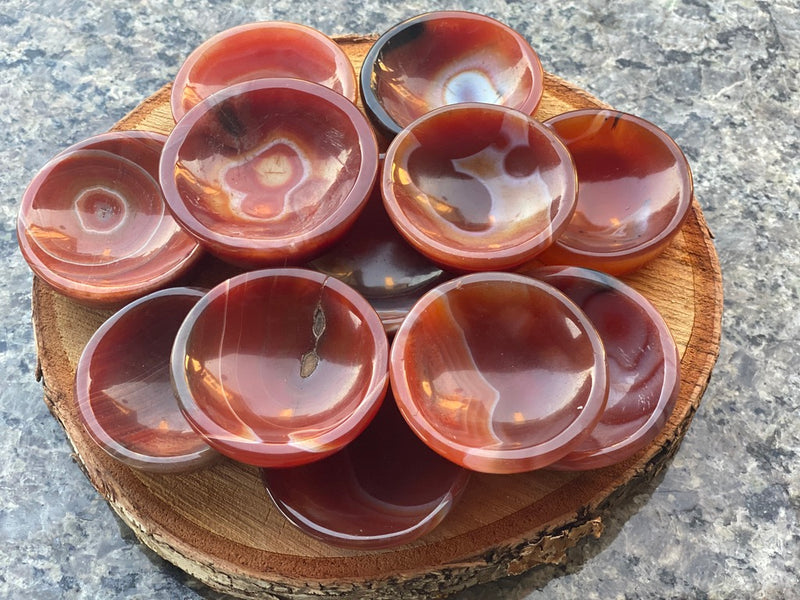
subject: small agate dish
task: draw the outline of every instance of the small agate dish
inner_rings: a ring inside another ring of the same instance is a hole
[[[342,280],[362,294],[377,311],[388,333],[394,332],[422,294],[451,276],[410,246],[396,230],[388,216],[383,204],[380,183],[377,182],[363,210],[350,230],[328,252],[309,263],[309,267]]]
[[[610,275],[578,267],[544,267],[530,273],[536,277],[562,291],[584,311],[598,332],[606,350],[609,374],[609,391],[607,403],[599,423],[571,452],[549,467],[562,470],[581,470],[599,468],[625,460],[650,443],[664,427],[676,403],[680,387],[680,359],[676,345],[666,323],[652,304],[632,288]]]
[[[377,411],[387,390],[388,341],[378,316],[365,299],[339,280],[310,270],[289,268],[254,271],[238,275],[214,287],[191,311],[178,332],[171,359],[172,383],[187,421],[219,452],[239,462],[265,467],[289,467],[322,459],[347,445],[366,427]]]
[[[191,470],[206,465],[218,456],[188,424],[181,413],[170,383],[169,359],[174,339],[180,325],[190,310],[203,295],[202,291],[190,288],[168,288],[153,293],[128,304],[103,323],[86,345],[77,365],[74,392],[79,418],[90,437],[107,453],[128,466],[152,472],[174,472]]]
[[[193,107],[212,94],[237,83],[270,77],[291,78],[318,83],[341,94],[354,103],[357,97],[356,75],[352,65],[342,48],[324,34],[308,26],[285,22],[257,22],[232,28],[213,36],[194,50],[179,69],[171,90],[171,107],[174,120],[178,121]]]
[[[555,265],[568,264],[600,270],[615,275],[627,273],[639,268],[662,252],[678,232],[688,213],[693,195],[692,177],[687,160],[675,142],[661,129],[639,117],[610,110],[585,109],[561,114],[545,122],[566,145],[573,157],[578,176],[578,199],[574,216],[559,238],[541,257],[542,262]]]
[[[107,306],[123,304],[166,285],[185,273],[200,257],[201,249],[193,237],[184,232],[168,211],[157,179],[159,159],[166,137],[159,134],[147,132],[113,132],[90,138],[63,151],[46,164],[34,178],[23,195],[17,223],[18,240],[23,257],[38,276],[63,294],[85,303]]]
[[[355,105],[340,94],[318,84],[298,80],[274,78],[241,83],[222,90],[197,105],[179,121],[166,142],[160,166],[160,181],[170,209],[183,227],[220,259],[245,267],[297,265],[320,254],[341,237],[357,218],[373,187],[378,167],[377,143],[369,123]]]
[[[282,469],[262,469],[262,479],[272,500],[289,521],[309,535],[336,546],[363,549],[376,549],[392,547],[411,542],[435,528],[448,514],[467,485],[469,472],[433,452],[412,433],[401,416],[393,399],[389,395],[372,422],[352,443],[330,457],[304,466]]]
[[[568,151],[552,132],[527,115],[509,108],[486,104],[467,103],[437,109],[418,119],[396,137],[388,148],[382,178],[382,191],[386,210],[397,229],[413,247],[438,264],[456,271],[501,270],[515,267],[531,259],[548,247],[567,225],[574,212],[577,186],[574,167]]]
[[[414,432],[433,450],[468,469],[490,473],[516,473],[545,467],[568,454],[588,434],[603,414],[608,389],[607,368],[602,342],[584,313],[558,290],[533,278],[507,273],[475,273],[447,281],[422,297],[403,322],[393,341],[390,360],[391,387],[402,414]]]
[[[360,72],[361,94],[364,107],[376,128],[390,139],[423,114],[442,106],[466,102],[477,102],[503,105],[533,115],[543,95],[543,71],[538,56],[526,40],[511,28],[487,16],[461,11],[440,11],[419,15],[394,26],[377,40],[366,56]]]

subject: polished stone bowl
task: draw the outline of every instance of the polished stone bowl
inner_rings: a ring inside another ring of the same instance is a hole
[[[413,541],[435,528],[451,510],[466,487],[469,477],[468,471],[434,453],[413,434],[399,413],[393,398],[388,395],[380,410],[368,427],[355,440],[340,451],[323,460],[292,468],[262,469],[262,479],[272,500],[289,521],[307,534],[333,545],[350,548],[373,549],[394,547]]]
[[[377,175],[378,157],[376,139],[364,115],[347,98],[323,86],[298,80],[274,78],[257,80],[230,86],[200,103],[179,121],[166,142],[160,168],[160,180],[167,201],[176,219],[210,251],[228,262],[247,267],[297,265],[323,252],[348,230],[365,204]]]
[[[120,305],[169,284],[188,270],[200,256],[201,248],[193,237],[184,232],[169,212],[157,180],[157,167],[166,137],[155,133],[141,132],[114,132],[91,138],[70,147],[47,163],[32,180],[22,197],[17,224],[18,241],[24,258],[37,275],[60,292],[85,303],[111,306]]]
[[[361,95],[365,109],[378,130],[391,138],[416,119],[435,108],[461,102],[483,102],[507,106],[533,115],[543,95],[543,72],[538,56],[525,39],[509,27],[487,16],[463,11],[439,11],[420,15],[396,25],[381,36],[367,54],[360,72]]]
[[[367,425],[378,410],[387,389],[388,342],[379,318],[366,300],[341,281],[306,269],[268,269],[241,274],[214,287],[190,312],[177,335],[171,359],[173,386],[188,422],[219,452],[244,463],[265,467],[288,467],[323,459],[352,441]]]
[[[664,131],[640,117],[611,110],[583,109],[562,114],[544,122],[566,145],[573,157],[578,176],[578,197],[575,212],[570,222],[556,242],[541,257],[545,262],[555,265],[568,264],[595,269],[618,275],[636,270],[660,254],[677,234],[689,211],[693,195],[692,175],[687,160],[678,146]]]
[[[191,470],[206,465],[218,456],[189,425],[183,416],[173,393],[170,380],[169,358],[176,333],[189,311],[203,295],[202,291],[189,288],[168,288],[150,294],[127,305],[102,324],[86,345],[77,364],[74,391],[74,397],[80,421],[91,438],[110,455],[131,467],[152,472],[178,472]]]
[[[547,129],[530,116],[506,107],[473,102],[441,108],[426,114],[400,133],[388,147],[382,179],[382,191],[387,212],[398,230],[412,246],[436,263],[457,271],[498,270],[513,268],[531,259],[548,247],[568,224],[575,207],[576,177],[572,160],[565,146]]]
[[[559,289],[584,311],[598,332],[605,348],[609,372],[609,395],[601,419],[589,435],[568,454],[549,467],[564,470],[583,470],[605,467],[629,458],[650,443],[664,428],[677,400],[680,389],[680,357],[674,340],[664,319],[650,302],[631,287],[611,275],[579,267],[545,267],[533,270],[530,274]]]
[[[219,33],[203,43],[190,54],[177,73],[171,92],[171,110],[176,122],[198,103],[214,93],[237,83],[269,77],[294,78],[321,84],[339,93],[355,103],[357,95],[356,76],[353,66],[342,48],[322,33],[308,26],[285,22],[256,22],[235,27]]]
[[[546,467],[569,453],[590,432],[602,415],[608,391],[607,365],[602,342],[586,315],[558,290],[538,280],[510,273],[475,273],[450,280],[423,296],[402,324],[393,341],[390,360],[391,387],[402,414],[416,434],[435,451],[466,468],[489,473],[515,473]]]

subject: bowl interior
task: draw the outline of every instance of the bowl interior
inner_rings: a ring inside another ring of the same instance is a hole
[[[76,395],[82,421],[94,439],[115,457],[133,466],[154,470],[173,470],[198,464],[211,450],[187,422],[180,411],[170,384],[169,357],[174,338],[184,318],[201,296],[203,292],[182,288],[173,288],[150,296],[123,309],[104,325],[89,343],[81,358],[76,377]]]
[[[346,55],[333,41],[314,29],[297,24],[276,22],[264,22],[241,26],[218,34],[199,47],[189,56],[177,75],[172,98],[172,110],[176,121],[197,104],[219,90],[241,82],[270,77],[294,78],[321,84],[343,95],[352,101],[356,96],[355,73]]]
[[[576,267],[555,267],[536,270],[533,274],[562,291],[584,311],[598,331],[606,351],[609,373],[609,391],[607,403],[600,420],[588,436],[575,447],[572,452],[555,465],[564,468],[599,468],[627,458],[649,443],[664,426],[676,402],[680,384],[680,360],[675,343],[664,320],[646,299],[622,282],[604,273]]]
[[[404,128],[417,118],[437,107],[462,102],[482,102],[505,105],[531,114],[535,109],[541,96],[541,67],[533,50],[518,34],[500,23],[488,18],[467,13],[445,12],[414,19],[389,32],[379,40],[380,48],[372,65],[372,89],[378,101],[391,118]]]
[[[426,116],[397,137],[387,153],[387,168],[383,175],[384,195],[389,213],[397,224],[425,247],[431,245],[466,255],[498,255],[518,249],[528,254],[549,244],[554,236],[569,220],[575,201],[575,175],[571,160],[565,148],[547,130],[525,115],[494,106],[470,104],[441,109]]]
[[[612,111],[587,110],[564,114],[546,122],[568,147],[574,159],[578,177],[578,200],[573,218],[559,239],[559,244],[582,253],[605,254],[632,252],[673,233],[681,222],[690,204],[692,191],[691,178],[686,160],[677,146],[663,131],[637,117]]]
[[[359,130],[353,121],[353,115],[330,101],[329,90],[320,86],[287,80],[262,80],[230,88],[197,107],[178,124],[169,141],[179,146],[169,152],[170,164],[162,165],[162,184],[166,179],[165,192],[179,219],[191,218],[198,226],[220,236],[245,243],[256,243],[260,240],[283,240],[299,238],[317,229],[343,208],[358,180],[367,178],[359,203],[363,203],[374,177],[360,176],[364,154]]]
[[[406,319],[394,341],[392,357],[392,385],[405,416],[417,433],[437,450],[467,467],[494,472],[511,472],[541,467],[564,455],[596,421],[606,400],[606,367],[601,343],[585,317],[556,290],[523,277],[489,272],[463,277],[446,283],[425,296]]]
[[[167,212],[161,189],[155,179],[141,166],[119,155],[96,149],[79,149],[59,154],[35,177],[24,196],[19,215],[20,243],[24,255],[33,268],[49,282],[67,293],[87,289],[90,296],[99,298],[129,289],[138,295],[182,268],[197,249],[196,242],[183,232]]]
[[[363,409],[362,403],[373,402],[386,378],[385,347],[382,362],[374,325],[342,290],[343,284],[323,276],[295,276],[290,273],[265,276],[244,275],[214,289],[196,316],[185,344],[185,376],[194,405],[223,433],[210,432],[211,436],[224,435],[270,444],[311,444]]]

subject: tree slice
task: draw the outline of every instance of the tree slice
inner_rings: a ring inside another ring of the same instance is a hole
[[[677,405],[665,429],[650,446],[622,464],[584,473],[538,472],[509,476],[475,474],[461,502],[437,529],[414,543],[386,551],[346,551],[315,541],[288,524],[267,498],[256,469],[224,459],[212,467],[186,475],[156,475],[135,471],[113,460],[92,442],[80,425],[71,389],[77,360],[89,337],[111,312],[88,308],[61,295],[36,278],[32,290],[33,319],[39,360],[38,372],[49,408],[66,430],[79,462],[90,481],[143,542],[161,556],[212,587],[245,598],[315,598],[345,595],[356,598],[429,598],[450,594],[469,586],[524,571],[539,564],[563,561],[566,550],[586,535],[600,536],[604,511],[625,500],[625,492],[660,471],[675,452],[699,404],[719,351],[722,304],[721,276],[717,257],[700,208],[695,201],[688,219],[678,237],[663,255],[626,280],[655,303],[671,328],[681,353],[682,386]],[[542,119],[575,108],[604,106],[589,94],[548,73],[537,118]],[[119,122],[117,129],[148,129],[167,133],[173,127],[167,85]],[[236,271],[208,258],[190,277],[191,284],[212,285]],[[337,39],[358,69],[374,37],[349,36]]]

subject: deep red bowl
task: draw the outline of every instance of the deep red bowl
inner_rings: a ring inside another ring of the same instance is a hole
[[[214,287],[189,314],[178,332],[171,359],[172,378],[175,391],[187,420],[217,451],[241,462],[267,467],[293,466],[319,460],[344,447],[364,429],[378,409],[387,390],[388,342],[379,318],[367,301],[342,281],[306,269],[269,269],[241,274]]]
[[[607,403],[600,420],[590,433],[568,454],[549,467],[563,470],[581,470],[605,467],[628,458],[649,444],[664,428],[677,400],[680,389],[680,357],[669,328],[654,306],[645,298],[625,283],[608,274],[578,267],[544,267],[530,273],[562,291],[584,311],[598,332],[606,351],[609,373],[609,391]]]
[[[210,38],[192,52],[178,71],[171,92],[171,107],[174,120],[178,121],[194,106],[214,93],[237,83],[271,77],[294,78],[321,84],[341,94],[354,103],[357,96],[355,71],[345,52],[330,38],[311,27],[287,22],[257,22],[231,28]]]
[[[576,176],[571,157],[562,142],[533,118],[513,109],[485,104],[466,103],[437,109],[415,121],[394,139],[387,150],[382,180],[382,192],[387,212],[398,230],[410,244],[433,261],[455,271],[501,270],[515,267],[531,259],[549,246],[569,222],[575,208]]]
[[[585,109],[561,114],[545,122],[566,145],[573,157],[578,177],[578,192],[577,205],[571,221],[553,245],[540,257],[544,262],[554,265],[568,264],[595,269],[618,275],[638,269],[663,251],[679,231],[689,211],[693,194],[692,176],[687,160],[678,146],[664,131],[640,117],[611,110]]]
[[[372,189],[378,167],[378,152],[375,137],[364,115],[345,97],[321,85],[298,80],[274,78],[251,81],[225,88],[197,105],[179,121],[166,142],[160,168],[160,180],[168,204],[176,219],[209,250],[224,260],[247,267],[297,265],[320,254],[344,234],[356,219]]]
[[[543,95],[543,71],[538,56],[527,41],[511,28],[487,16],[463,11],[438,11],[420,15],[398,24],[383,34],[370,49],[360,70],[361,96],[366,110],[376,127],[390,138],[424,114],[438,107],[463,102],[482,102],[507,106],[533,115]]]
[[[412,433],[399,413],[393,398],[387,397],[373,421],[355,440],[340,451],[325,459],[306,465],[290,468],[262,469],[262,479],[272,500],[289,521],[306,533],[330,544],[349,548],[372,549],[393,547],[413,541],[435,528],[451,510],[466,487],[469,472],[433,452]]]
[[[435,451],[466,468],[491,473],[514,473],[545,467],[569,453],[591,430],[601,417],[608,390],[607,366],[602,341],[584,313],[562,293],[546,283],[520,275],[505,273],[476,273],[448,281],[423,296],[403,322],[392,343],[390,369],[392,390],[402,414],[414,432]]]
[[[155,175],[165,137],[158,134],[145,132],[114,132],[91,138],[69,148],[52,159],[32,180],[22,199],[17,224],[18,240],[23,256],[36,274],[59,291],[80,301],[101,305],[115,305],[127,302],[168,284],[187,271],[200,256],[201,250],[194,238],[183,231],[168,211]]]
[[[131,467],[154,472],[174,472],[191,470],[211,462],[218,456],[188,424],[180,411],[170,383],[169,358],[176,333],[184,318],[203,295],[203,291],[187,288],[170,288],[152,293],[127,305],[101,325],[84,348],[76,369],[74,396],[80,421],[91,438],[110,455]]]

